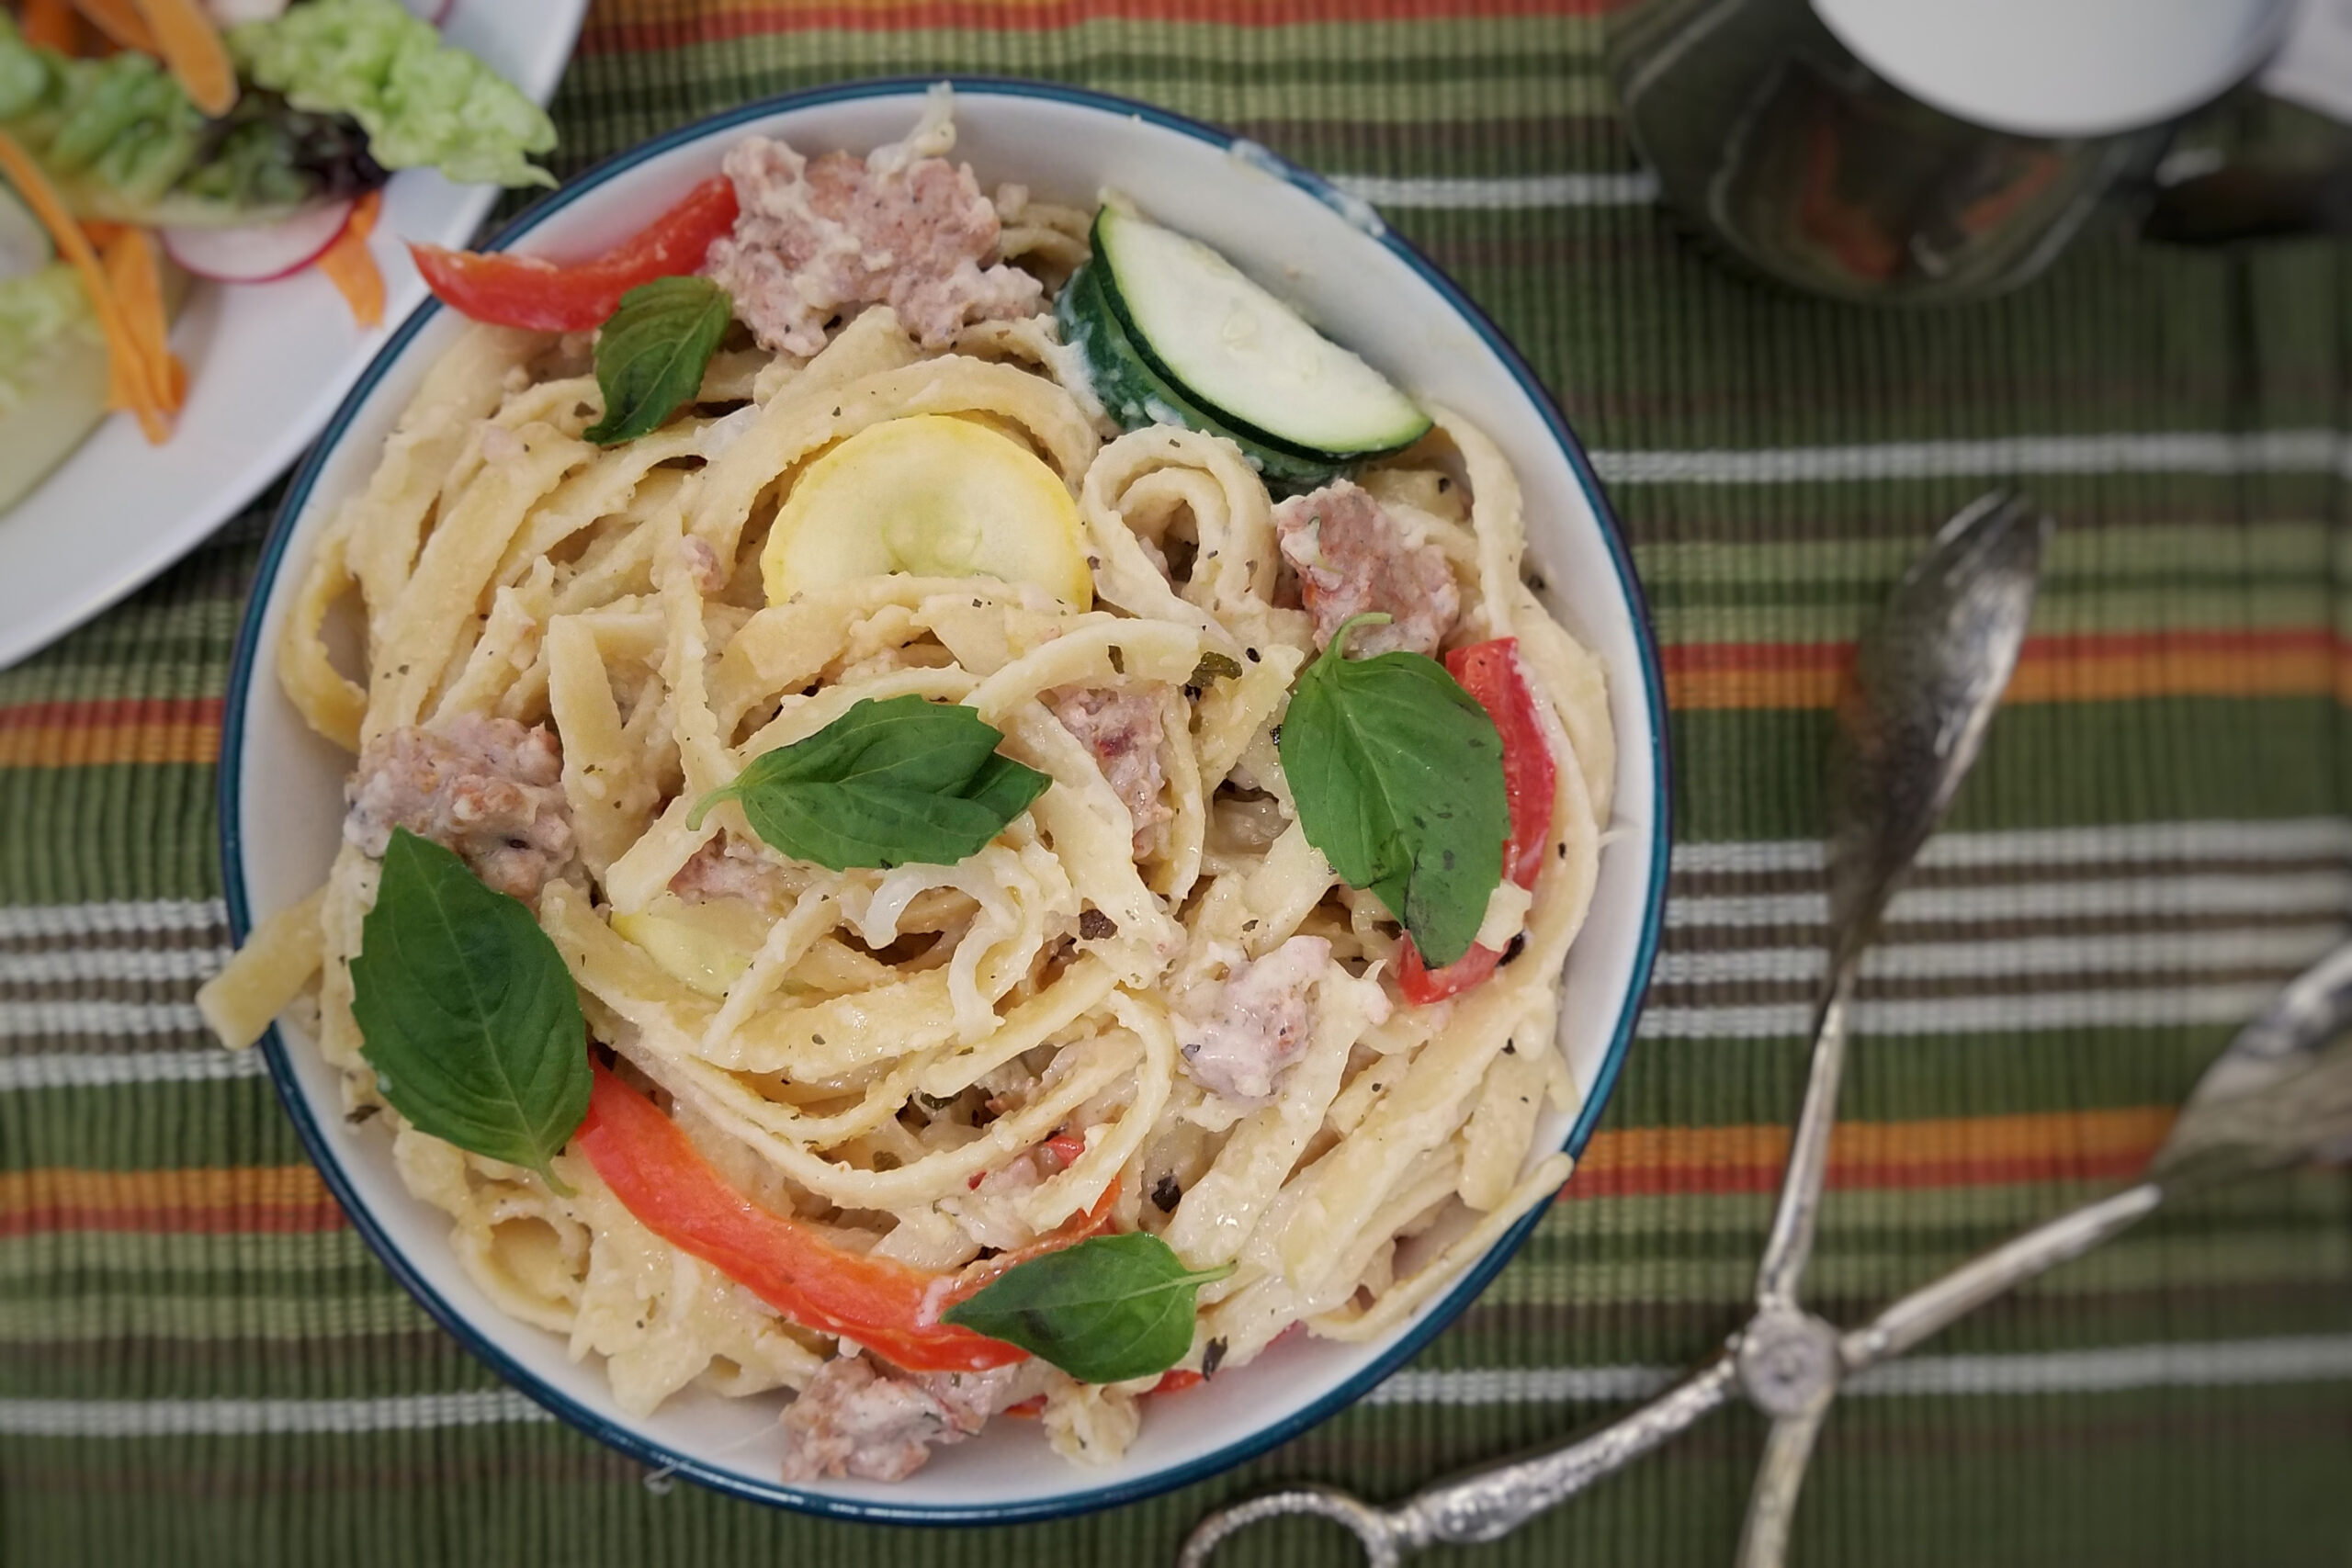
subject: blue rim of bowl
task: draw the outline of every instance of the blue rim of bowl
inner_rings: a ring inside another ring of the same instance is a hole
[[[1571,464],[1607,543],[1631,616],[1650,723],[1654,785],[1651,874],[1640,936],[1618,1027],[1563,1147],[1579,1156],[1609,1101],[1630,1049],[1660,940],[1670,842],[1671,779],[1662,671],[1647,605],[1618,522],[1589,459],[1543,382],[1492,321],[1435,265],[1383,222],[1365,223],[1363,201],[1255,144],[1199,120],[1113,94],[1012,77],[920,76],[874,79],[771,96],[673,130],[592,167],[502,230],[487,248],[503,249],[616,175],[673,149],[791,110],[875,97],[919,94],[944,80],[961,96],[1045,99],[1136,118],[1240,155],[1316,198],[1399,258],[1469,324],[1511,374]],[[1148,1498],[1227,1471],[1319,1424],[1367,1393],[1446,1328],[1518,1251],[1549,1206],[1538,1206],[1504,1235],[1415,1326],[1352,1378],[1276,1423],[1252,1431],[1198,1459],[1128,1481],[1030,1502],[982,1506],[878,1502],[758,1482],[666,1448],[574,1401],[514,1362],[413,1269],[359,1199],[299,1084],[284,1041],[274,1025],[262,1043],[275,1089],[330,1190],[373,1252],[430,1316],[509,1383],[568,1424],[663,1473],[682,1474],[724,1495],[843,1520],[936,1525],[1004,1524],[1061,1518]],[[243,730],[265,613],[292,534],[329,456],[372,391],[441,307],[429,299],[392,335],[352,389],[297,472],[272,524],[243,618],[231,668],[217,789],[224,887],[232,937],[241,943],[251,928],[239,809]]]

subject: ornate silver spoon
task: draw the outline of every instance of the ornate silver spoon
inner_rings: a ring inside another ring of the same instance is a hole
[[[1295,1512],[1322,1515],[1351,1529],[1379,1568],[1432,1542],[1464,1544],[1494,1540],[1587,1488],[1724,1404],[1737,1388],[1775,1418],[1764,1472],[1799,1476],[1837,1379],[1840,1338],[1836,1328],[1797,1306],[1796,1289],[1811,1252],[1860,961],[1898,883],[1951,801],[1977,750],[2023,639],[2050,519],[2020,496],[1995,491],[1953,515],[1895,586],[1878,622],[1858,645],[1854,681],[1841,705],[1829,773],[1829,970],[1817,1008],[1809,1081],[1758,1282],[1756,1316],[1709,1365],[1639,1410],[1570,1445],[1431,1487],[1393,1508],[1376,1508],[1333,1488],[1308,1484],[1250,1499],[1204,1518],[1182,1549],[1181,1568],[1200,1568],[1220,1540],[1252,1521]],[[1762,1551],[1786,1530],[1764,1507],[1781,1494],[1760,1484],[1746,1539]]]

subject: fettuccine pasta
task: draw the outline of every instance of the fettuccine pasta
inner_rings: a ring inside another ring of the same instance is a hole
[[[1088,1463],[1116,1458],[1159,1377],[1093,1386],[1034,1359],[988,1372],[914,1375],[773,1305],[633,1209],[575,1145],[541,1174],[426,1135],[386,1100],[353,1007],[353,975],[390,822],[457,850],[486,884],[525,900],[571,971],[600,1069],[658,1107],[735,1192],[847,1252],[950,1279],[1089,1229],[1159,1236],[1191,1270],[1231,1269],[1199,1288],[1193,1344],[1175,1370],[1229,1377],[1287,1331],[1362,1339],[1401,1322],[1561,1182],[1568,1161],[1531,1148],[1541,1108],[1577,1098],[1555,1040],[1560,976],[1591,896],[1615,763],[1602,669],[1522,585],[1523,500],[1509,466],[1477,428],[1438,408],[1424,436],[1302,500],[1281,497],[1235,441],[1166,423],[1122,431],[1056,326],[1049,300],[1087,256],[1090,214],[1003,189],[990,265],[1034,282],[1013,309],[936,327],[877,299],[778,350],[737,329],[686,409],[650,434],[605,446],[587,437],[605,403],[578,344],[488,325],[467,328],[402,412],[374,476],[319,536],[276,655],[284,691],[318,732],[356,752],[346,840],[316,897],[266,924],[205,997],[209,1018],[237,1044],[291,1005],[316,1013],[317,1049],[343,1072],[346,1109],[385,1130],[408,1188],[447,1213],[463,1267],[496,1306],[603,1359],[620,1405],[642,1414],[690,1384],[741,1397],[788,1389],[786,1474],[899,1474],[1003,1406],[1042,1407],[1056,1448]],[[1343,605],[1327,576],[1392,596],[1425,583],[1384,631],[1442,622],[1423,651],[1513,645],[1552,767],[1525,887],[1505,878],[1478,932],[1492,976],[1425,1003],[1400,990],[1399,921],[1307,840],[1277,746],[1290,695]],[[760,756],[813,737],[865,702],[912,696],[971,708],[1047,786],[988,844],[958,863],[831,870],[766,845],[736,798],[694,809]],[[928,456],[991,442],[1043,472],[1069,516],[1077,582],[933,568],[824,573],[858,531],[856,454],[903,439]],[[876,1447],[852,1407],[893,1384],[923,1420]],[[946,164],[933,126],[865,163],[881,182]],[[339,616],[361,628],[359,666],[332,651]]]

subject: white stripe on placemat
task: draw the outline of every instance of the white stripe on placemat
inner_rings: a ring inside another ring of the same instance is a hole
[[[2127,433],[1749,449],[1593,451],[1592,463],[1603,480],[1617,485],[1675,483],[1743,485],[1937,479],[2165,473],[2197,474],[2304,473],[2352,478],[2352,438],[2334,430],[2305,429],[2242,434],[2204,431]]]
[[[1874,1395],[2014,1395],[2069,1392],[2109,1392],[2157,1387],[2191,1387],[2288,1383],[2352,1379],[2352,1337],[2312,1336],[2218,1342],[2160,1343],[2061,1352],[1928,1356],[1899,1359],[1859,1375],[1851,1391]]]
[[[206,1026],[192,1002],[131,1002],[98,999],[78,1000],[0,1001],[0,1038],[14,1039],[79,1035],[103,1037],[138,1036],[200,1031]]]
[[[2044,829],[1943,832],[1928,842],[1918,859],[1921,866],[1959,868],[2145,862],[2302,860],[2352,855],[2352,821],[2337,817],[2245,821],[2204,820]],[[1675,846],[1670,865],[1676,873],[1755,874],[1820,870],[1825,861],[1819,840],[1794,840],[1690,843]]]
[[[2298,871],[2278,874],[2193,874],[1911,888],[1896,896],[1887,913],[1890,924],[1929,922],[1979,923],[2020,919],[2084,919],[2139,916],[2335,915],[2352,913],[2352,871]],[[1826,920],[1826,896],[1818,892],[1756,895],[1688,896],[1668,901],[1665,923],[1673,928],[1819,926]]]
[[[1930,1394],[1983,1396],[2113,1392],[2158,1387],[2261,1385],[2352,1379],[2352,1336],[2313,1336],[2226,1341],[2160,1343],[2103,1348],[2010,1354],[1918,1355],[1863,1372],[1846,1386],[1849,1394],[1882,1397]],[[1653,1396],[1687,1374],[1663,1366],[1403,1371],[1365,1396],[1368,1404],[1479,1405],[1633,1401]]]
[[[231,1399],[164,1401],[0,1400],[0,1434],[42,1438],[106,1438],[356,1433],[550,1421],[553,1416],[520,1393],[502,1389],[351,1399]]]
[[[1627,1402],[1650,1398],[1690,1373],[1658,1366],[1624,1365],[1596,1367],[1545,1367],[1430,1371],[1408,1369],[1392,1376],[1363,1397],[1366,1404],[1428,1405],[1478,1405]]]
[[[1869,951],[1861,972],[1866,978],[1883,980],[1987,979],[2007,976],[2132,974],[2168,976],[2187,971],[2240,968],[2301,969],[2345,940],[2344,924],[2332,922],[2288,926],[1959,942],[1883,942]],[[1704,985],[1818,982],[1826,968],[1826,951],[1815,946],[1662,953],[1653,977],[1661,984]]]
[[[125,982],[163,983],[207,979],[219,972],[230,955],[227,948],[208,946],[199,948],[63,948],[28,953],[0,953],[0,984],[43,985]]]
[[[1854,1028],[1862,1034],[1882,1037],[2022,1032],[2086,1028],[2143,1028],[2236,1023],[2254,1016],[2278,994],[2278,983],[2262,981],[2244,984],[1967,996],[1946,998],[1860,1001],[1855,1009]],[[1636,1033],[1645,1039],[1722,1040],[1795,1039],[1811,1032],[1813,1009],[1809,1002],[1724,1007],[1649,1005],[1642,1013]]]
[[[2087,1350],[1917,1357],[1863,1373],[1847,1387],[1860,1396],[1988,1396],[2116,1392],[2159,1387],[2248,1386],[2352,1379],[2352,1337],[2302,1337],[2235,1341],[2154,1344]],[[40,1438],[112,1439],[190,1436],[325,1435],[549,1421],[549,1414],[517,1392],[496,1390],[346,1399],[234,1399],[160,1401],[0,1399],[0,1434]],[[1684,1374],[1661,1367],[1479,1369],[1401,1371],[1371,1392],[1363,1403],[1374,1405],[1479,1405],[1619,1402],[1648,1397]]]
[[[1473,209],[1499,210],[1536,209],[1645,206],[1657,201],[1660,190],[1656,175],[1648,171],[1563,173],[1535,175],[1462,178],[1343,175],[1331,175],[1331,183],[1351,195],[1383,208],[1416,209]]]
[[[40,904],[0,907],[0,941],[146,931],[171,932],[226,926],[226,904],[220,899],[190,900],[108,901],[65,904]]]
[[[114,1054],[45,1054],[0,1057],[0,1092],[119,1086],[129,1084],[228,1079],[262,1076],[266,1070],[265,1059],[254,1049],[235,1052],[215,1047],[179,1051]]]

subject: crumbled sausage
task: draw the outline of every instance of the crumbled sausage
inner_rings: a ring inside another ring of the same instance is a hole
[[[741,843],[724,830],[701,846],[671,879],[668,890],[689,904],[721,898],[743,899],[780,911],[794,900],[782,869],[755,845]]]
[[[1162,727],[1160,705],[1148,694],[1114,688],[1063,688],[1046,692],[1046,701],[1061,723],[1092,752],[1104,776],[1129,812],[1133,826],[1133,852],[1140,860],[1156,846],[1160,826],[1173,818],[1173,809],[1161,798],[1165,777],[1160,754]]]
[[[714,243],[707,270],[733,298],[737,315],[769,350],[809,357],[824,346],[829,321],[868,304],[888,303],[909,333],[928,349],[944,349],[972,321],[1025,318],[1042,308],[1042,287],[1037,278],[997,260],[1001,219],[968,169],[936,156],[862,159],[839,152],[809,160],[781,141],[754,136],[737,143],[722,165],[737,191],[741,209],[732,233]]]
[[[1320,937],[1295,936],[1256,961],[1236,964],[1216,994],[1213,1010],[1204,1017],[1181,1010],[1173,1017],[1184,1069],[1194,1081],[1216,1095],[1248,1104],[1271,1100],[1275,1077],[1305,1051],[1314,1024],[1309,992],[1330,961],[1330,942]]]
[[[1348,619],[1371,611],[1390,615],[1388,624],[1361,627],[1349,638],[1348,652],[1360,658],[1399,649],[1433,654],[1459,617],[1460,593],[1445,555],[1431,544],[1416,543],[1374,496],[1351,481],[1341,480],[1282,503],[1273,513],[1283,558],[1295,571],[1305,607],[1313,615],[1317,644],[1324,646]]]
[[[684,559],[688,572],[699,592],[707,597],[725,591],[731,575],[727,563],[721,562],[716,550],[707,541],[691,534],[684,536],[682,545]]]
[[[416,726],[388,731],[367,745],[346,786],[345,840],[371,856],[381,857],[394,828],[404,828],[458,852],[487,886],[528,901],[572,859],[573,835],[568,804],[560,787],[561,756],[555,736],[544,727],[527,728],[510,719],[466,716],[437,731]]]
[[[826,1364],[783,1415],[785,1447],[781,1477],[789,1483],[843,1476],[895,1483],[923,1467],[933,1447],[959,1442],[979,1431],[987,1419],[1009,1404],[1023,1368],[1018,1363],[984,1371],[906,1374],[863,1355],[839,1357]]]

